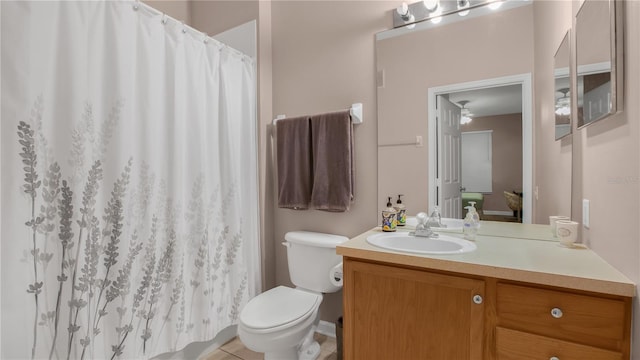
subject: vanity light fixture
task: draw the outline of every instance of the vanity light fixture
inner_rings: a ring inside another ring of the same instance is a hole
[[[462,106],[461,107],[461,113],[460,124],[463,125],[470,123],[472,120],[471,115],[472,117],[472,115],[469,109],[464,106],[470,101],[466,100],[462,100],[457,103]]]
[[[563,95],[562,97],[557,99],[556,104],[556,108],[555,112],[557,115],[564,116],[570,115],[571,110],[570,107],[570,100],[568,96],[569,88],[563,88],[558,90],[559,93],[560,91]]]
[[[392,15],[394,28],[415,29],[423,29],[464,20],[471,17],[481,16],[496,12],[507,10],[523,6],[529,5],[535,0],[420,0],[412,3],[406,2],[391,11]],[[458,14],[460,16],[448,16],[448,15]]]
[[[459,10],[458,15],[461,16],[465,16],[469,14],[469,10],[468,9],[470,5],[469,0],[457,0],[457,9]]]

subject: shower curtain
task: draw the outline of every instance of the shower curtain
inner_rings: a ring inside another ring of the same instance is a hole
[[[131,1],[2,1],[1,6],[2,45],[1,114],[1,297],[2,359],[138,359],[180,349],[190,342],[208,340],[236,321],[243,305],[260,290],[254,60],[140,3]]]

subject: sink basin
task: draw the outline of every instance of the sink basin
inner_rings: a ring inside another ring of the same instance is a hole
[[[433,230],[443,230],[458,231],[462,231],[463,227],[463,219],[446,218],[442,218],[441,221],[443,225],[447,226],[442,228],[436,227],[432,227]],[[406,225],[415,227],[418,223],[416,217],[408,217],[407,220]]]
[[[405,252],[423,254],[434,254],[438,255],[447,254],[457,254],[470,252],[476,249],[476,245],[472,242],[443,234],[439,234],[438,238],[431,238],[411,236],[408,232],[399,232],[397,233],[388,233],[376,234],[368,236],[366,241],[375,246],[391,250]]]

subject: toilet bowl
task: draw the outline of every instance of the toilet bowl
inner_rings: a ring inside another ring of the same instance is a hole
[[[322,295],[299,289],[295,289],[283,286],[279,286],[259,295],[247,304],[241,313],[238,331],[240,338],[247,348],[257,352],[265,353],[265,359],[314,359],[313,355],[314,349],[303,349],[301,345],[309,334],[312,336],[319,319],[319,306],[322,300]]]
[[[331,280],[333,269],[341,264],[342,258],[335,253],[335,247],[349,239],[342,236],[310,232],[299,231],[286,233],[284,244],[287,248],[287,255],[291,280],[297,288],[278,286],[259,295],[250,300],[241,311],[238,324],[238,335],[245,346],[254,351],[264,353],[265,360],[312,360],[317,358],[320,352],[320,345],[314,341],[313,336],[319,322],[319,307],[325,293],[338,291],[341,287]]]

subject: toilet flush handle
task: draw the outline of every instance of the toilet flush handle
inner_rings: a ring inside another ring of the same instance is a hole
[[[343,262],[340,262],[340,263],[332,268],[329,275],[330,281],[334,286],[341,287],[343,286]]]
[[[291,246],[291,245],[290,243],[285,241],[286,242],[282,242],[282,245],[288,248],[292,247]]]

